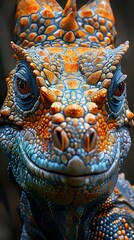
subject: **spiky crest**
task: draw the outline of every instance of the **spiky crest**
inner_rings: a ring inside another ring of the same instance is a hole
[[[103,46],[104,47],[109,46],[113,47],[116,34],[114,23],[115,23],[114,18],[110,4],[109,0],[98,0],[90,1],[85,5],[77,12],[76,0],[68,0],[64,9],[64,11],[55,0],[20,0],[18,4],[16,16],[16,25],[15,29],[16,43],[24,48],[27,48],[39,44],[49,46],[65,46],[71,44],[78,46],[95,47]]]

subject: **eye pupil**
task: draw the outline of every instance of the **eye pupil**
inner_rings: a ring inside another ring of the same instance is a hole
[[[122,91],[123,87],[121,83],[119,83],[118,86],[118,90],[121,91]]]
[[[17,83],[18,90],[21,94],[25,94],[29,92],[30,92],[30,88],[28,84],[22,79],[18,78]]]
[[[19,84],[19,88],[23,90],[25,89],[25,83],[24,82],[20,80],[18,84]]]

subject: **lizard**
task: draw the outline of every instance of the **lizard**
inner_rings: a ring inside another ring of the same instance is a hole
[[[47,240],[51,239],[60,240],[122,240],[134,240],[134,187],[125,179],[124,174],[119,174],[123,161],[127,156],[131,145],[131,141],[128,128],[134,125],[134,114],[130,111],[127,100],[125,80],[127,76],[122,73],[121,60],[129,47],[128,41],[115,48],[116,33],[114,16],[109,0],[90,0],[78,10],[76,0],[68,0],[63,10],[56,0],[19,0],[16,11],[15,42],[10,42],[16,61],[16,66],[10,73],[6,80],[7,86],[7,94],[0,111],[0,146],[9,160],[9,166],[8,170],[11,178],[21,191],[19,211],[22,227],[20,239],[25,240],[41,239]]]

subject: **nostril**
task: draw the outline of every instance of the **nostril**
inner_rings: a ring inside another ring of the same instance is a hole
[[[90,143],[92,143],[94,141],[95,133],[96,132],[92,132],[90,135]]]
[[[56,127],[53,132],[52,137],[54,146],[60,150],[65,151],[69,144],[69,140],[65,131],[60,127]]]
[[[55,133],[55,135],[58,135],[56,136],[58,141],[61,146],[62,144],[62,139],[61,132],[58,130],[56,130]]]
[[[92,128],[91,128],[86,132],[83,143],[84,147],[84,148],[87,152],[91,152],[91,151],[95,150],[97,141],[97,135],[96,131]]]

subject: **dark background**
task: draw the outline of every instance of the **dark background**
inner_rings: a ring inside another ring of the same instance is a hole
[[[122,63],[123,68],[123,72],[128,75],[127,82],[127,89],[129,105],[131,110],[134,111],[134,47],[134,0],[113,0],[111,2],[116,21],[116,28],[118,33],[117,37],[116,46],[128,40],[130,41],[130,48],[128,52],[124,57]],[[7,160],[0,151],[0,214],[0,240],[10,240],[14,239],[18,240],[20,232],[20,222],[17,213],[16,209],[18,205],[19,201],[19,196],[18,192],[14,186],[10,182],[8,176],[7,170],[8,164]],[[6,94],[6,88],[5,79],[8,75],[10,71],[16,65],[12,56],[12,51],[10,47],[10,41],[13,40],[13,34],[15,9],[17,0],[0,0],[0,104],[2,104]],[[134,156],[133,158],[134,150],[134,129],[129,129],[132,137],[132,146],[129,155],[124,164],[122,171],[125,172],[126,178],[129,179],[132,184],[134,184]],[[81,1],[77,0],[78,6],[79,7],[88,2],[85,0]],[[58,2],[64,7],[66,1],[59,0]],[[4,192],[8,199],[4,196]]]

